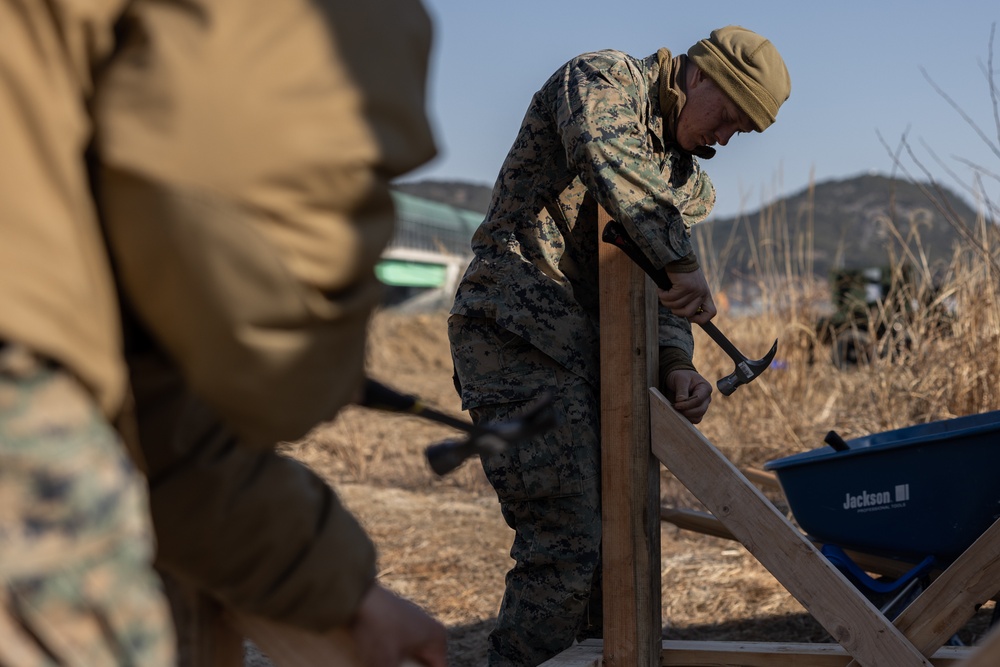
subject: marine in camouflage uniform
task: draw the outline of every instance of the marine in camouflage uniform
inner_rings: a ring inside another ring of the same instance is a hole
[[[598,254],[597,214],[599,205],[621,224],[654,265],[678,274],[699,270],[689,236],[690,226],[706,218],[715,203],[715,190],[697,158],[715,155],[708,145],[684,151],[674,138],[685,95],[687,57],[662,49],[643,60],[612,50],[583,54],[563,65],[535,94],[494,187],[490,209],[472,241],[474,257],[458,289],[449,324],[456,386],[475,423],[513,419],[544,391],[553,393],[562,422],[554,430],[481,461],[499,499],[506,522],[516,531],[511,553],[517,564],[507,573],[505,594],[489,644],[490,667],[537,665],[584,637],[601,636],[600,545],[601,541]],[[690,322],[661,306],[659,312],[660,381],[676,369],[694,369]]]
[[[450,333],[463,404],[477,422],[513,417],[543,391],[552,391],[563,423],[555,430],[495,457],[483,458],[484,468],[500,499],[506,521],[517,531],[511,556],[518,562],[509,574],[497,630],[490,636],[491,664],[534,665],[568,646],[578,634],[600,636],[600,570],[599,333],[597,205],[602,205],[659,264],[693,261],[687,228],[709,214],[716,196],[710,180],[692,155],[671,149],[663,140],[665,124],[660,87],[669,93],[673,59],[663,50],[641,61],[614,50],[582,55],[565,64],[536,94],[498,178],[488,216],[473,238],[475,257],[460,286],[450,321]],[[693,342],[689,322],[661,308],[659,331],[665,357],[690,364]]]

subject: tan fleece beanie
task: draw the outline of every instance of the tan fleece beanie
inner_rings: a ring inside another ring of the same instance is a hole
[[[729,26],[713,31],[708,39],[703,39],[689,49],[688,57],[726,93],[752,120],[758,132],[762,132],[775,121],[779,106],[789,97],[791,85],[787,68],[779,53],[769,40],[747,29],[737,26]]]

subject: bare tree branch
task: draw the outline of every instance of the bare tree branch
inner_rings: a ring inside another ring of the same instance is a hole
[[[944,90],[940,88],[921,65],[919,68],[924,77],[932,87],[960,116],[973,130],[999,159],[1000,157],[1000,147],[990,139],[978,125]]]

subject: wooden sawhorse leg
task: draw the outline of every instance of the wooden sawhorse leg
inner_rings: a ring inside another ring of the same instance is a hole
[[[652,448],[657,457],[696,496],[854,658],[854,664],[876,667],[930,664],[925,656],[935,654],[948,638],[970,619],[978,606],[996,593],[1000,583],[1000,522],[995,524],[944,572],[891,624],[732,464],[654,389],[651,393]]]

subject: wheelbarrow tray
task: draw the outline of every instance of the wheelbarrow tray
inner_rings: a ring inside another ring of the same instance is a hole
[[[796,522],[813,540],[877,555],[912,561],[931,556],[948,563],[962,553],[1000,516],[1000,410],[882,432],[846,441],[849,449],[838,451],[829,446],[770,461],[763,468],[775,472]]]

